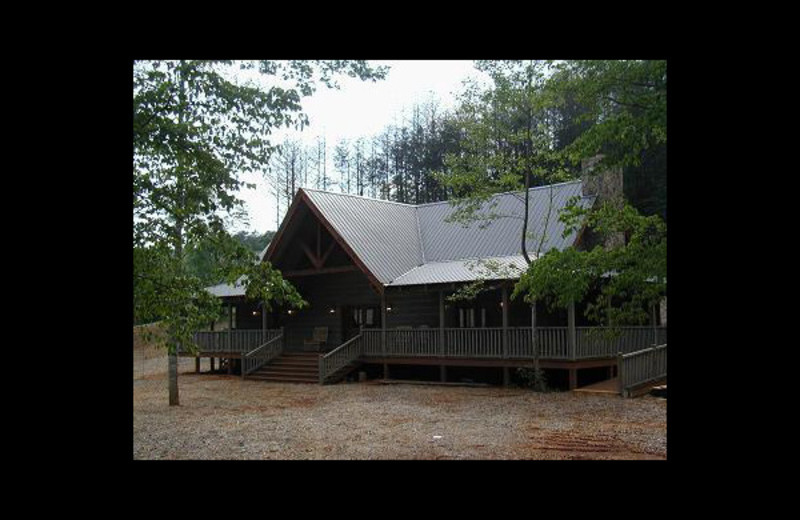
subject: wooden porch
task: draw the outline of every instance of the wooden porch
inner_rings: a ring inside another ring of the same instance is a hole
[[[319,384],[330,383],[343,377],[356,366],[364,363],[383,365],[386,380],[391,365],[431,365],[441,367],[442,381],[446,380],[446,367],[502,367],[504,384],[509,384],[511,368],[531,368],[534,359],[538,359],[540,368],[568,370],[570,390],[577,388],[579,370],[607,367],[609,378],[618,377],[617,392],[623,393],[637,385],[666,376],[666,354],[667,328],[641,326],[611,330],[601,327],[555,327],[429,328],[361,329],[357,335],[335,348],[319,354]],[[179,355],[225,359],[229,370],[235,359],[244,378],[279,357],[285,350],[283,329],[199,331],[194,336],[199,349],[195,354],[185,351]]]

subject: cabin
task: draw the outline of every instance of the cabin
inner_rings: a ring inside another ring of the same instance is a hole
[[[354,377],[411,378],[442,382],[469,381],[476,374],[488,374],[500,384],[510,384],[518,368],[531,368],[534,357],[552,380],[563,378],[564,386],[572,389],[602,380],[619,381],[621,368],[642,371],[628,364],[648,365],[639,379],[653,380],[666,375],[666,317],[654,310],[651,326],[627,327],[613,340],[603,336],[583,318],[583,301],[554,311],[541,303],[531,305],[510,297],[514,284],[527,265],[521,253],[524,194],[516,192],[493,195],[476,213],[483,218],[467,223],[452,221],[454,208],[448,201],[414,205],[359,196],[300,188],[274,238],[261,255],[260,261],[270,261],[299,291],[311,306],[302,310],[276,308],[266,313],[260,303],[246,301],[241,284],[215,286],[207,289],[222,299],[228,311],[225,321],[195,335],[202,356],[219,359],[222,366],[247,378],[277,381],[330,383]],[[559,210],[574,196],[584,208],[621,193],[621,171],[530,189],[527,248],[533,262],[537,251],[587,246],[592,238],[581,232],[563,236],[564,226],[557,218]],[[481,280],[484,289],[472,299],[453,300],[451,296],[465,285]]]

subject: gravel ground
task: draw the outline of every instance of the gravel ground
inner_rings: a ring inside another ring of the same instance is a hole
[[[140,348],[134,350],[133,459],[327,459],[350,460],[396,459],[666,459],[666,400],[652,397],[625,399],[614,396],[573,394],[568,392],[541,394],[522,389],[493,387],[470,387],[367,383],[336,384],[327,386],[243,381],[237,376],[208,374],[208,360],[203,361],[201,374],[194,374],[194,359],[182,359],[179,365],[180,407],[168,407],[166,357],[160,352]]]

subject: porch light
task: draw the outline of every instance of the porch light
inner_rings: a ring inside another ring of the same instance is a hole
[[[255,316],[259,315],[258,314],[258,311],[252,311],[252,315]]]
[[[392,307],[391,306],[387,306],[386,309],[387,312],[391,312],[392,311]]]
[[[335,308],[331,308],[330,310],[329,308],[329,313],[332,314],[336,313],[335,312]]]
[[[289,315],[291,315],[295,312],[291,309],[290,309],[287,311]]]

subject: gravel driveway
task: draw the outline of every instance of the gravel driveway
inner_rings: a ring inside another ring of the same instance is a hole
[[[666,459],[666,400],[650,397],[624,399],[614,396],[572,394],[568,392],[541,394],[522,389],[494,387],[469,387],[368,383],[337,384],[328,386],[242,381],[238,376],[194,374],[194,359],[182,359],[179,368],[180,407],[168,407],[165,356],[138,356],[134,353],[133,459],[517,459]],[[201,369],[208,372],[206,359]]]

